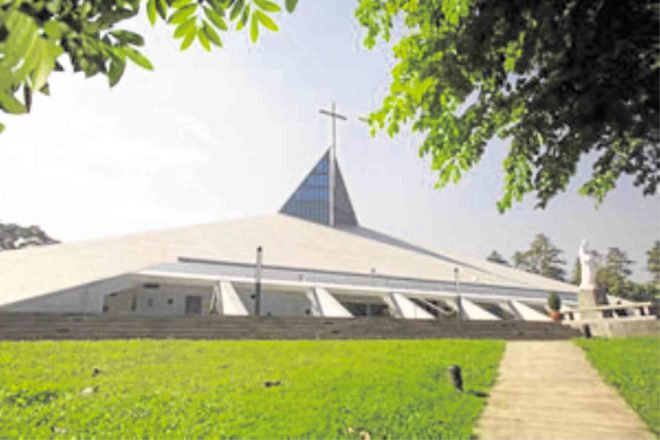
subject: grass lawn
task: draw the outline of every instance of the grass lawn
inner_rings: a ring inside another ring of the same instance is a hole
[[[656,435],[660,435],[660,337],[630,337],[632,338],[609,339],[575,340],[586,351],[588,358],[604,379],[618,389],[625,399],[638,413]]]
[[[44,342],[0,342],[0,438],[93,437],[111,438],[144,437],[177,438],[187,437],[316,438],[359,438],[361,430],[369,432],[372,438],[469,438],[474,423],[486,402],[472,395],[454,392],[446,369],[453,363],[463,366],[466,389],[487,391],[494,381],[505,343],[498,341],[428,340],[410,341],[173,341],[134,340],[130,341]]]

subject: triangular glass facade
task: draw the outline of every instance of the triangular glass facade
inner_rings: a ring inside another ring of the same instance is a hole
[[[327,151],[279,211],[289,215],[323,224],[329,225],[329,153]],[[357,225],[357,221],[343,178],[336,161],[335,162],[334,221],[336,225]]]

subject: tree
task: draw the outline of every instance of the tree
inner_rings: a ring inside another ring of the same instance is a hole
[[[516,252],[513,257],[513,262],[515,267],[532,273],[559,280],[564,280],[565,275],[565,271],[561,266],[565,263],[560,257],[562,251],[553,245],[548,237],[543,234],[537,234],[535,238],[532,242],[529,250],[522,252]]]
[[[495,250],[493,250],[486,259],[489,261],[507,266],[509,266],[509,264],[507,260],[500,254]]]
[[[570,280],[571,284],[578,285],[578,287],[581,283],[581,264],[579,258],[576,258],[571,275],[571,279]]]
[[[597,278],[598,285],[608,294],[618,296],[626,296],[626,284],[627,278],[632,274],[631,266],[634,262],[628,258],[625,252],[616,247],[610,247],[606,255],[603,267],[598,271]]]
[[[277,32],[278,26],[270,15],[281,10],[279,4],[271,0],[62,0],[54,1],[32,0],[5,0],[0,2],[0,109],[6,113],[19,114],[29,112],[34,92],[49,93],[48,78],[52,71],[64,71],[61,58],[67,54],[74,72],[83,72],[87,78],[99,74],[107,76],[110,86],[114,86],[122,77],[128,60],[145,69],[153,69],[152,63],[136,48],[144,45],[144,38],[135,32],[115,28],[137,14],[143,3],[149,21],[153,25],[159,18],[174,27],[174,38],[181,39],[181,51],[186,49],[196,40],[209,52],[212,46],[222,47],[221,35],[234,22],[236,31],[249,27],[251,41],[256,42],[261,27]],[[286,9],[291,13],[295,8],[298,0],[284,0]],[[5,127],[0,123],[0,132]]]
[[[38,226],[22,227],[15,224],[6,224],[0,223],[0,251],[19,249],[27,247],[59,243],[58,241],[51,238]]]
[[[379,38],[390,41],[394,24],[402,24],[402,36],[392,47],[397,63],[392,70],[390,89],[380,108],[370,115],[372,130],[384,129],[393,137],[404,124],[411,123],[412,130],[426,135],[418,152],[432,158],[432,167],[438,174],[437,187],[456,181],[479,162],[489,141],[496,137],[509,142],[508,155],[504,161],[505,180],[503,194],[496,206],[503,212],[527,193],[535,194],[538,207],[544,208],[552,197],[565,190],[581,158],[595,159],[591,177],[579,190],[600,202],[622,176],[629,175],[645,195],[655,194],[660,180],[660,133],[658,129],[659,107],[659,0],[620,1],[615,0],[538,1],[528,0],[435,0],[361,0],[356,12],[357,19],[367,30],[365,45],[372,48]]]
[[[646,269],[651,275],[652,281],[656,286],[660,287],[660,240],[656,240],[652,248],[647,251],[647,265]]]

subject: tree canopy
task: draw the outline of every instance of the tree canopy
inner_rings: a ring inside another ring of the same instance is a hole
[[[651,248],[647,252],[647,264],[646,269],[651,275],[653,283],[660,287],[660,240],[656,240]]]
[[[397,64],[392,68],[390,89],[380,108],[369,116],[373,129],[384,129],[393,137],[405,123],[425,137],[419,149],[420,155],[430,156],[440,187],[459,180],[464,173],[476,166],[490,140],[500,138],[509,143],[508,154],[503,164],[505,177],[503,193],[497,205],[502,212],[529,192],[535,196],[538,207],[545,207],[551,198],[565,190],[582,158],[594,159],[591,178],[581,186],[580,192],[601,201],[622,176],[629,175],[644,194],[655,194],[660,180],[659,117],[659,0],[620,1],[615,0],[536,1],[532,0],[361,0],[355,15],[367,31],[365,44],[372,48],[379,38],[389,42],[393,35],[400,35],[392,48]]]
[[[597,276],[598,285],[608,293],[617,296],[625,296],[626,288],[626,281],[632,272],[631,267],[634,262],[628,258],[627,253],[616,247],[610,247],[607,252],[604,259],[603,265],[599,270]]]
[[[573,267],[570,277],[570,283],[579,286],[581,283],[582,274],[581,273],[581,264],[579,258],[576,258]]]
[[[489,261],[507,266],[509,265],[509,263],[498,251],[494,250],[487,256],[489,257],[485,258]]]
[[[67,55],[74,72],[83,72],[87,78],[99,74],[107,76],[110,86],[114,86],[122,78],[128,60],[145,69],[153,69],[152,63],[137,49],[145,44],[143,37],[134,32],[116,27],[136,15],[142,7],[152,25],[159,19],[168,23],[174,30],[173,37],[181,40],[181,50],[186,50],[195,40],[209,52],[212,46],[222,47],[222,33],[231,29],[238,31],[249,28],[250,39],[256,43],[261,27],[276,32],[279,27],[270,16],[283,10],[277,2],[269,0],[52,0],[0,0],[0,109],[6,113],[19,114],[30,111],[33,94],[37,92],[49,94],[48,79],[51,72],[64,70],[61,57]],[[298,0],[284,0],[284,7],[291,13],[295,8]],[[0,131],[5,127],[0,123]]]
[[[564,262],[560,257],[562,251],[554,245],[546,235],[542,234],[537,234],[531,244],[529,249],[525,251],[515,253],[513,257],[513,264],[516,268],[547,277],[563,281],[565,277]]]
[[[0,251],[9,250],[22,249],[20,248],[60,243],[49,236],[38,226],[23,227],[19,225],[11,223],[7,224],[0,223]]]

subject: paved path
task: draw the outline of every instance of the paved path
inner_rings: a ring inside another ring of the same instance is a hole
[[[518,439],[596,440],[615,439],[620,440],[655,439],[634,411],[627,405],[614,389],[604,383],[590,365],[581,349],[568,341],[534,342],[509,342],[500,366],[498,379],[492,390],[487,406],[476,426],[476,437],[483,440],[500,439]]]

